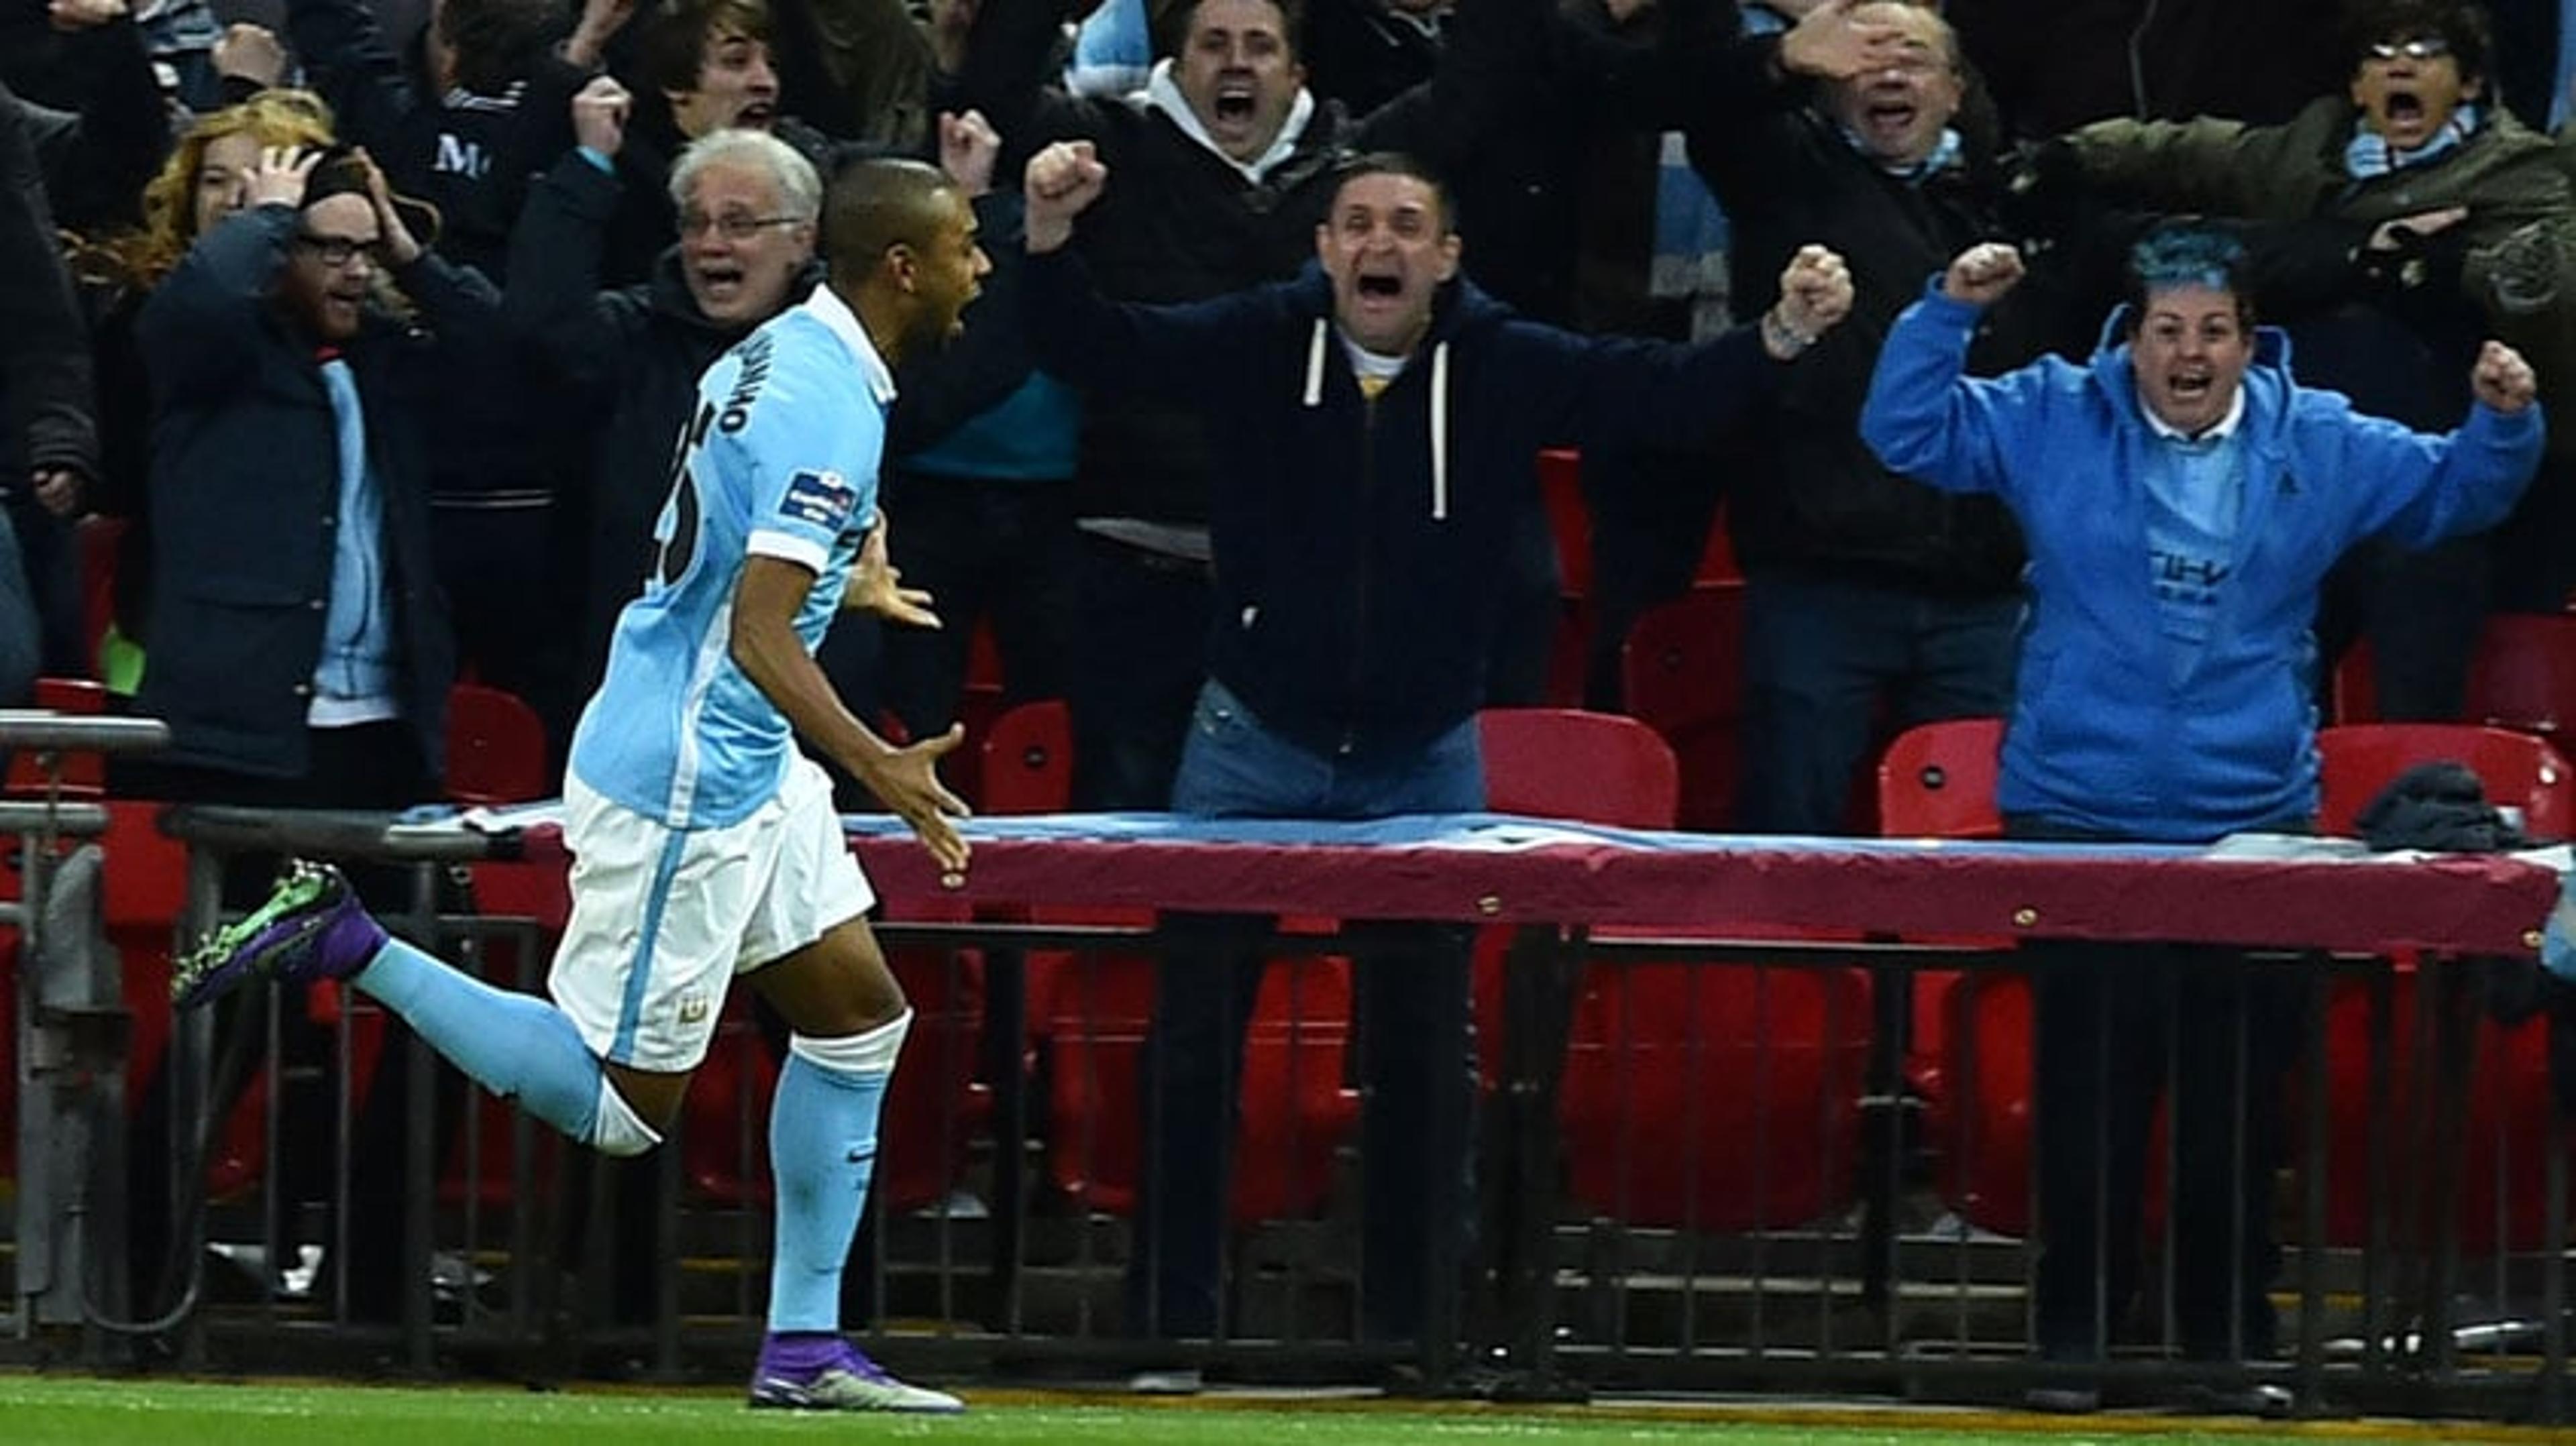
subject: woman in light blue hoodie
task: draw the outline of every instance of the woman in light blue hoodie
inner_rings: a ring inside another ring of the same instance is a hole
[[[2018,693],[2003,741],[1996,800],[2012,837],[2196,844],[2249,828],[2306,829],[2318,808],[2311,626],[2323,574],[2352,543],[2376,535],[2411,548],[2496,524],[2530,480],[2544,439],[2532,368],[2508,346],[2487,341],[2472,370],[2476,407],[2455,432],[2431,436],[2355,412],[2343,396],[2296,385],[2281,334],[2254,328],[2242,247],[2220,231],[2181,223],[2154,230],[2131,253],[2131,300],[2112,316],[2089,367],[2049,358],[1993,380],[1962,376],[1962,360],[1982,315],[2023,273],[2012,247],[1988,243],[1965,250],[1890,330],[1861,419],[1862,436],[1891,468],[1949,492],[1994,492],[2017,515],[2030,549]],[[2174,1317],[2186,1358],[2256,1360],[2272,1352],[2270,1187],[2280,1148],[2277,1085],[2296,1041],[2296,980],[2263,979],[2226,950],[2062,945],[2034,952],[2041,1229],[2036,1318],[2042,1356],[2078,1366],[2100,1360],[2132,1294],[2147,1125],[2170,1058],[2175,1085]],[[2089,1410],[2100,1398],[2090,1376],[2073,1367],[2033,1393],[2033,1405]],[[2287,1397],[2261,1386],[2222,1399],[2252,1409],[2286,1408]]]

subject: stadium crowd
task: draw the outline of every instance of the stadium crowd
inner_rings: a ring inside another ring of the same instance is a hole
[[[2257,365],[2427,435],[2576,394],[2576,139],[2563,144],[2576,16],[2538,0],[2055,0],[998,0],[431,0],[426,8],[303,0],[239,14],[220,0],[44,0],[0,22],[0,706],[25,702],[39,674],[95,678],[174,741],[112,780],[130,796],[264,805],[401,807],[439,797],[449,685],[467,675],[532,704],[561,760],[623,608],[669,541],[673,456],[708,366],[819,284],[825,181],[860,157],[934,161],[971,201],[993,269],[954,342],[901,355],[881,474],[891,562],[946,622],[923,631],[844,611],[819,656],[842,699],[897,737],[937,738],[957,719],[979,625],[997,640],[1005,696],[1070,700],[1081,807],[1215,811],[1300,812],[1284,787],[1210,806],[1207,731],[1244,709],[1273,783],[1286,756],[1413,762],[1473,707],[1540,701],[1560,623],[1557,541],[1539,504],[1538,449],[1580,447],[1597,581],[1596,644],[1691,583],[1721,503],[1744,594],[1742,829],[1831,834],[1849,826],[1856,770],[1899,727],[2040,707],[2034,595],[2063,623],[2119,589],[2024,543],[2096,547],[2100,513],[2032,522],[2015,488],[1866,426],[1883,349],[1936,323],[1968,376],[2148,346],[2103,317],[2196,286],[2234,303],[2181,337],[2182,395],[2234,394],[2251,319],[2282,332]],[[2533,480],[2434,521],[2381,514],[2283,594],[2306,611],[2255,638],[2179,613],[2215,595],[2239,522],[2189,505],[2152,537],[2160,634],[2293,676],[2313,700],[2337,651],[2370,636],[2383,718],[2453,717],[2488,613],[2560,611],[2576,573],[2576,429],[2549,428]],[[1652,338],[1730,365],[1664,374],[1645,350],[1594,340],[1582,403],[1532,410],[1458,341],[1455,442],[1403,454],[1388,484],[1504,499],[1432,570],[1363,498],[1320,516],[1281,498],[1354,461],[1320,433],[1450,416],[1449,334],[1492,313],[1591,338]],[[1216,1166],[1146,1213],[1174,1242],[1137,1255],[1134,1329],[1207,1335],[1212,1268],[1181,1225],[1219,1230],[1225,1153],[1167,1120],[1155,1148]],[[2314,811],[2314,759],[2264,797],[2203,809],[2192,778],[2146,782],[2125,816],[2068,816],[2025,789],[2023,833],[2186,842]],[[1347,355],[1246,312],[1196,354],[1128,337],[1111,304],[1209,304],[1321,267]],[[1341,237],[1352,177],[1428,188],[1430,236]],[[2107,1306],[2068,1286],[2041,1345],[2060,1359],[2098,1358]],[[2272,1349],[2259,1297],[2187,1344],[2220,1357]],[[1374,341],[1350,318],[1419,288],[1440,322]],[[1376,579],[1402,578],[1384,612],[1350,618],[1329,595]],[[1243,1007],[1209,1000],[1191,1052],[1222,1051]],[[1675,416],[1669,389],[1705,380],[1703,415]],[[2168,221],[2205,222],[2175,271]],[[2235,414],[2205,425],[2225,470]],[[111,619],[87,602],[112,555]],[[1597,654],[1589,697],[1620,702]]]

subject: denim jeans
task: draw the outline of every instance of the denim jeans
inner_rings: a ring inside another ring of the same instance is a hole
[[[1470,1123],[1473,1095],[1468,1008],[1468,930],[1442,925],[1362,923],[1344,929],[1355,964],[1356,1052],[1364,1093],[1362,1129],[1363,1219],[1359,1328],[1366,1339],[1401,1340],[1417,1337],[1434,1291],[1455,1290],[1467,1226]],[[1260,921],[1203,915],[1167,918],[1170,944],[1139,1072],[1143,1181],[1127,1282],[1130,1333],[1165,1338],[1213,1336],[1220,1329],[1231,1161],[1245,1037],[1264,961],[1249,934]],[[1472,718],[1422,749],[1355,762],[1319,756],[1268,730],[1223,685],[1209,682],[1198,699],[1175,791],[1176,811],[1204,816],[1366,819],[1407,813],[1475,811],[1484,805],[1482,761]]]
[[[1745,615],[1744,750],[1738,826],[1748,832],[1835,834],[1848,827],[1852,783],[1879,727],[1882,701],[1888,730],[1965,717],[2005,715],[2011,705],[2022,601],[2018,594],[1955,598],[1783,568],[1749,575]]]

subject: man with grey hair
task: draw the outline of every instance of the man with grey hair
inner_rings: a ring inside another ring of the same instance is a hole
[[[717,130],[690,143],[672,169],[668,187],[681,227],[646,283],[602,290],[603,258],[623,187],[613,162],[624,144],[630,97],[614,80],[600,76],[571,102],[577,146],[535,184],[514,235],[505,310],[563,384],[572,425],[590,438],[588,477],[567,499],[587,548],[577,631],[576,679],[583,690],[598,681],[616,613],[639,587],[652,553],[651,534],[672,439],[688,416],[699,373],[742,335],[804,298],[820,276],[815,252],[822,185],[812,165],[789,144],[763,131]]]
[[[948,177],[921,162],[869,160],[835,176],[828,275],[804,301],[763,324],[708,367],[670,467],[651,574],[617,622],[606,675],[575,735],[565,793],[574,905],[548,979],[551,1001],[499,990],[385,933],[329,864],[297,863],[265,905],[212,937],[172,974],[177,1006],[203,1006],[251,980],[343,979],[385,1004],[460,1069],[575,1140],[613,1158],[639,1155],[662,1143],[714,1038],[721,1000],[739,975],[793,1031],[768,1122],[776,1207],[766,1333],[747,1399],[753,1408],[956,1413],[957,1398],[892,1378],[840,1334],[842,1277],[876,1157],[878,1115],[912,1016],[864,914],[876,902],[844,839],[819,757],[834,760],[909,824],[943,871],[963,872],[970,854],[953,821],[966,811],[934,771],[963,731],[897,748],[855,716],[813,657],[834,614],[849,607],[934,626],[923,596],[894,586],[877,489],[896,363],[955,336],[988,268],[968,201]],[[811,219],[721,211],[690,230],[811,229]]]

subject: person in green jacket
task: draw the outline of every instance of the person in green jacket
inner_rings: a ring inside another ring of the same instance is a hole
[[[2576,192],[2551,140],[2523,126],[2499,101],[2486,13],[2460,0],[2366,0],[2354,10],[2346,41],[2352,65],[2347,94],[2317,99],[2282,126],[2254,126],[2207,117],[2185,122],[2104,121],[2077,129],[2045,149],[2037,173],[2122,205],[2245,221],[2270,310],[2299,340],[2303,382],[2346,392],[2363,408],[2436,432],[2457,424],[2469,405],[2460,383],[2482,338],[2502,339],[2532,362],[2545,403],[2576,402]],[[2362,626],[2375,640],[2380,717],[2436,719],[2458,717],[2477,632],[2488,610],[2558,612],[2576,576],[2576,434],[2552,436],[2539,477],[2512,518],[2491,533],[2416,555],[2380,549],[2356,553],[2329,598],[2319,635],[2328,649]]]

